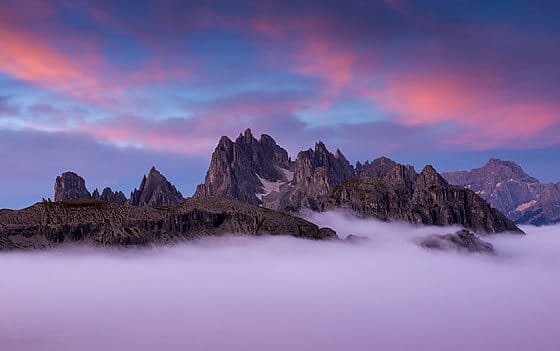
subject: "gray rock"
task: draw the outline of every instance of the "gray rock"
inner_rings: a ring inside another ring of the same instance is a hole
[[[251,130],[248,129],[233,142],[225,136],[221,138],[212,155],[211,162],[205,178],[205,182],[197,187],[194,197],[199,198],[216,195],[228,196],[250,204],[261,205],[266,201],[262,198],[267,194],[264,182],[274,183],[279,186],[291,182],[294,164],[290,159],[286,150],[277,145],[273,138],[263,133],[258,140],[252,136]]]
[[[350,209],[364,216],[377,218],[384,221],[403,221],[441,226],[460,225],[475,231],[487,233],[507,232],[522,233],[520,229],[511,221],[496,210],[491,208],[488,203],[471,191],[462,187],[450,185],[430,166],[426,166],[419,175],[412,175],[407,167],[395,164],[390,172],[380,173],[381,178],[363,177],[351,179],[337,186],[329,197],[321,205],[321,210],[325,211],[336,208],[343,208]]]
[[[317,143],[314,150],[310,149],[299,153],[295,162],[291,161],[286,151],[282,148],[269,136],[264,134],[257,141],[248,129],[233,142],[225,136],[221,138],[212,156],[211,163],[205,178],[205,182],[197,187],[194,197],[200,198],[213,195],[222,195],[232,197],[247,203],[284,211],[296,211],[302,208],[317,209],[321,199],[327,196],[335,185],[354,176],[353,168],[339,149],[334,154],[330,153],[322,142]]]
[[[54,200],[57,201],[69,200],[82,199],[91,199],[91,194],[87,189],[85,184],[85,180],[80,176],[73,172],[64,172],[61,176],[57,176],[54,186]]]
[[[22,210],[0,210],[0,249],[24,249],[54,247],[63,244],[77,244],[111,246],[121,246],[175,243],[179,241],[226,234],[269,235],[289,235],[300,238],[320,240],[337,240],[336,232],[328,228],[321,228],[303,219],[284,213],[243,203],[228,197],[209,197],[202,199],[189,198],[179,205],[171,207],[143,207],[124,205],[89,199],[62,201],[50,203],[42,202]]]
[[[455,250],[472,253],[477,253],[496,254],[493,245],[487,242],[482,240],[474,234],[464,229],[452,234],[441,235],[435,234],[425,238],[420,239],[418,242],[420,246],[430,249],[445,250]]]
[[[109,187],[105,187],[107,188],[104,188],[102,193],[100,195],[98,189],[95,189],[93,193],[91,198],[99,200],[112,202],[118,204],[126,204],[128,201],[126,197],[123,192],[119,191],[113,192],[111,188]]]
[[[444,177],[452,184],[463,186],[474,191],[502,213],[519,224],[532,224],[536,225],[549,224],[560,222],[560,187],[553,183],[542,184],[535,178],[530,176],[518,165],[512,161],[505,161],[492,158],[483,167],[467,171],[462,171],[443,173]]]
[[[331,153],[322,142],[317,142],[314,150],[310,149],[299,153],[295,165],[295,176],[292,184],[293,186],[283,198],[281,210],[296,211],[302,208],[308,208],[314,210],[319,210],[321,202],[328,197],[335,186],[345,181],[354,177],[354,170],[348,161],[341,152],[337,149],[334,155]]]
[[[181,203],[184,199],[181,193],[154,167],[149,170],[148,177],[144,176],[141,182],[139,189],[135,189],[131,194],[129,202],[131,205],[138,206],[172,206]]]

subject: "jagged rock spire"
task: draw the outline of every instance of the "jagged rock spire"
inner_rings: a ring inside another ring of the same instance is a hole
[[[181,203],[184,199],[181,193],[153,166],[149,171],[148,175],[143,176],[139,189],[135,189],[131,194],[129,202],[131,205],[140,206],[172,206]]]
[[[82,177],[75,173],[70,171],[63,172],[61,176],[57,176],[54,186],[54,197],[55,201],[71,200],[80,199],[90,199],[91,195],[86,186],[85,181]]]

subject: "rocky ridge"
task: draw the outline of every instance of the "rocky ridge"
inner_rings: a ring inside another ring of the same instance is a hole
[[[214,152],[204,183],[198,186],[194,197],[201,198],[211,195],[229,196],[248,203],[283,211],[296,212],[304,208],[320,211],[341,207],[350,208],[362,214],[385,220],[398,220],[437,225],[459,224],[476,231],[490,233],[510,231],[521,232],[512,222],[493,209],[479,196],[460,187],[451,186],[431,167],[427,167],[418,175],[411,165],[402,165],[384,157],[362,163],[358,162],[354,168],[339,150],[332,154],[321,141],[316,143],[314,148],[299,152],[295,162],[290,161],[286,151],[267,135],[262,135],[258,141],[248,129],[233,142],[227,137],[221,138]],[[263,139],[268,147],[263,146]]]
[[[560,222],[560,184],[547,183],[543,184],[537,179],[528,175],[519,165],[512,161],[507,161],[491,158],[484,166],[468,171],[447,172],[442,174],[451,184],[463,186],[474,191],[509,218],[519,224],[529,224],[540,225]]]
[[[130,197],[129,203],[134,206],[172,206],[181,203],[184,199],[181,193],[154,167],[152,167],[147,176],[144,176],[138,189],[134,189]]]
[[[135,206],[172,206],[181,203],[184,199],[181,193],[153,166],[147,176],[143,176],[139,188],[134,190],[129,200],[122,191],[114,191],[109,187],[104,188],[101,194],[97,188],[91,193],[87,189],[84,178],[73,172],[65,172],[56,178],[54,188],[54,197],[55,201],[59,201],[89,199],[107,201],[122,205],[128,203]]]
[[[329,228],[321,228],[303,219],[284,213],[243,203],[228,197],[210,197],[203,199],[188,199],[178,206],[158,207],[119,205],[104,201],[88,199],[38,203],[28,208],[20,210],[0,210],[0,249],[24,249],[54,247],[64,244],[80,244],[110,246],[137,246],[153,244],[171,244],[179,241],[226,234],[273,235],[289,235],[300,238],[323,240],[336,239],[336,233]]]
[[[114,192],[113,191],[110,187],[105,187],[100,195],[98,189],[95,189],[91,197],[92,199],[105,201],[112,202],[118,204],[126,204],[128,200],[122,191],[118,191]]]
[[[473,192],[460,186],[449,185],[436,171],[432,166],[426,166],[420,174],[412,173],[406,166],[395,164],[389,173],[376,173],[380,176],[375,178],[366,176],[351,179],[337,186],[329,197],[322,204],[321,211],[330,210],[338,208],[349,209],[363,216],[372,217],[385,221],[403,221],[422,224],[442,226],[459,225],[480,233],[490,233],[507,232],[522,233],[513,222],[496,210]]]

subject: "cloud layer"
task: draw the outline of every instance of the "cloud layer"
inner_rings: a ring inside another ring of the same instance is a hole
[[[281,237],[252,239],[236,237],[209,239],[169,248],[130,251],[66,249],[56,251],[0,254],[0,263],[6,273],[0,293],[3,315],[0,321],[0,348],[14,350],[138,350],[164,349],[169,350],[251,350],[256,349],[279,350],[340,349],[367,350],[378,348],[389,350],[557,350],[560,340],[556,329],[560,312],[554,303],[560,292],[558,281],[558,227],[526,228],[526,237],[497,236],[490,238],[500,254],[496,257],[429,252],[414,245],[413,238],[447,229],[366,221],[331,213],[313,216],[318,223],[334,226],[342,237],[351,233],[371,237],[370,243],[362,246],[307,241]]]

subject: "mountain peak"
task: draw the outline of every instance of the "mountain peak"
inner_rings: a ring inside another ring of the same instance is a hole
[[[423,187],[440,186],[444,186],[448,184],[448,183],[435,169],[432,165],[426,165],[422,170],[417,178],[417,184]]]
[[[150,170],[148,176],[144,175],[140,184],[139,189],[135,189],[131,194],[130,201],[130,205],[141,206],[171,206],[179,204],[183,199],[182,194],[153,166]]]
[[[75,173],[71,171],[67,171],[58,176],[55,181],[54,188],[54,200],[57,201],[69,200],[82,199],[90,199],[92,194],[87,190],[84,178]]]

